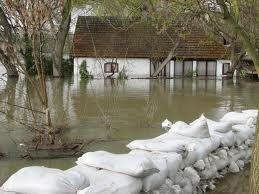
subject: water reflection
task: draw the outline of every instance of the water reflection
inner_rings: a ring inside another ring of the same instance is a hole
[[[213,119],[218,119],[225,113],[232,110],[238,110],[246,108],[253,108],[259,104],[259,83],[241,82],[234,83],[230,80],[210,80],[188,79],[138,80],[128,80],[124,81],[107,79],[101,80],[80,81],[76,78],[72,79],[48,79],[47,83],[51,114],[55,125],[65,130],[62,136],[63,140],[76,138],[85,139],[100,138],[106,141],[90,144],[85,151],[94,150],[106,150],[118,153],[127,152],[125,144],[134,139],[149,138],[156,136],[164,132],[160,126],[162,121],[166,118],[172,121],[181,120],[189,122],[203,113]],[[7,118],[14,117],[26,121],[30,120],[30,114],[24,110],[1,104],[1,110],[8,111],[8,115],[1,115],[0,136],[0,151],[7,153],[12,156],[15,156],[16,145],[13,140],[18,143],[28,138],[28,131],[22,126]],[[0,87],[0,101],[22,105],[28,104],[30,99],[34,109],[39,108],[38,100],[33,89],[29,87],[25,80],[20,79],[18,80],[9,80]],[[0,161],[0,169],[6,168],[9,163]],[[17,167],[25,166],[23,162],[18,162]],[[6,170],[4,175],[12,173],[12,170]],[[63,164],[73,165],[64,160]],[[28,98],[25,93],[29,94],[33,99]],[[53,164],[46,163],[47,167]],[[46,161],[38,161],[42,164]]]

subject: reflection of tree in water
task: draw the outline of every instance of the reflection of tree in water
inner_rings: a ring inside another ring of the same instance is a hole
[[[109,130],[113,128],[112,124],[116,119],[116,114],[117,116],[119,112],[118,95],[118,91],[121,83],[119,80],[110,78],[112,79],[104,79],[104,93],[103,106],[99,108],[103,109],[99,111],[103,112],[102,113],[101,119],[106,129]]]
[[[52,114],[55,121],[55,123],[57,130],[68,128],[68,119],[69,109],[68,111],[69,101],[70,92],[68,89],[65,94],[64,91],[64,79],[52,79],[50,83],[52,88],[51,93],[52,95],[50,105],[51,106],[53,111]],[[65,106],[64,102],[64,99],[67,104]]]
[[[5,110],[4,111],[6,114],[6,119],[9,123],[12,119],[10,119],[14,117],[15,107],[11,105],[15,104],[16,86],[18,82],[18,79],[14,78],[7,78],[7,80],[5,84],[5,88],[3,92],[3,94],[5,99],[1,98],[2,105]]]

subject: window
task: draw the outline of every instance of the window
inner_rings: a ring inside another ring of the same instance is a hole
[[[118,63],[114,62],[108,62],[104,64],[104,72],[107,73],[118,73]]]
[[[217,64],[216,61],[198,61],[197,64],[197,75],[200,76],[216,76],[216,68]]]
[[[193,61],[184,61],[184,75],[187,76],[191,76],[192,78],[193,72]]]
[[[177,60],[175,61],[174,72],[175,74],[173,75],[178,76],[191,76],[193,73],[193,61],[183,61]]]
[[[226,75],[230,67],[230,63],[223,63],[222,72],[223,75]]]

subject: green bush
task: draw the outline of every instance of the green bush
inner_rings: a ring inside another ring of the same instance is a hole
[[[123,68],[121,71],[119,71],[117,79],[122,80],[128,79],[128,76],[126,75],[126,71],[124,67]]]
[[[188,77],[193,77],[193,71],[189,71],[183,76]]]
[[[241,69],[240,72],[240,77],[241,79],[245,79],[247,76],[247,74],[245,70],[243,69]]]
[[[92,74],[91,76],[87,69],[87,63],[84,59],[80,65],[79,71],[80,75],[80,78],[83,80],[93,79],[93,78]]]

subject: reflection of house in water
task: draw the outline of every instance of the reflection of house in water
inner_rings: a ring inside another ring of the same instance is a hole
[[[106,77],[112,74],[111,67],[114,66],[115,72],[113,77],[117,77],[119,73],[124,69],[129,77],[134,78],[144,78],[151,77],[161,64],[167,57],[170,51],[176,44],[179,40],[179,43],[172,58],[160,72],[159,76],[169,77],[186,76],[201,76],[222,77],[227,71],[230,65],[230,61],[229,50],[224,46],[221,37],[219,42],[212,40],[206,35],[204,31],[196,27],[192,27],[190,31],[185,32],[178,26],[173,26],[165,32],[158,33],[156,30],[145,23],[124,20],[112,17],[107,18],[103,18],[91,16],[79,16],[76,27],[73,43],[74,45],[72,53],[74,60],[74,73],[79,74],[79,66],[85,59],[87,63],[87,70],[96,78],[101,78]],[[179,33],[185,35],[179,37]]]

